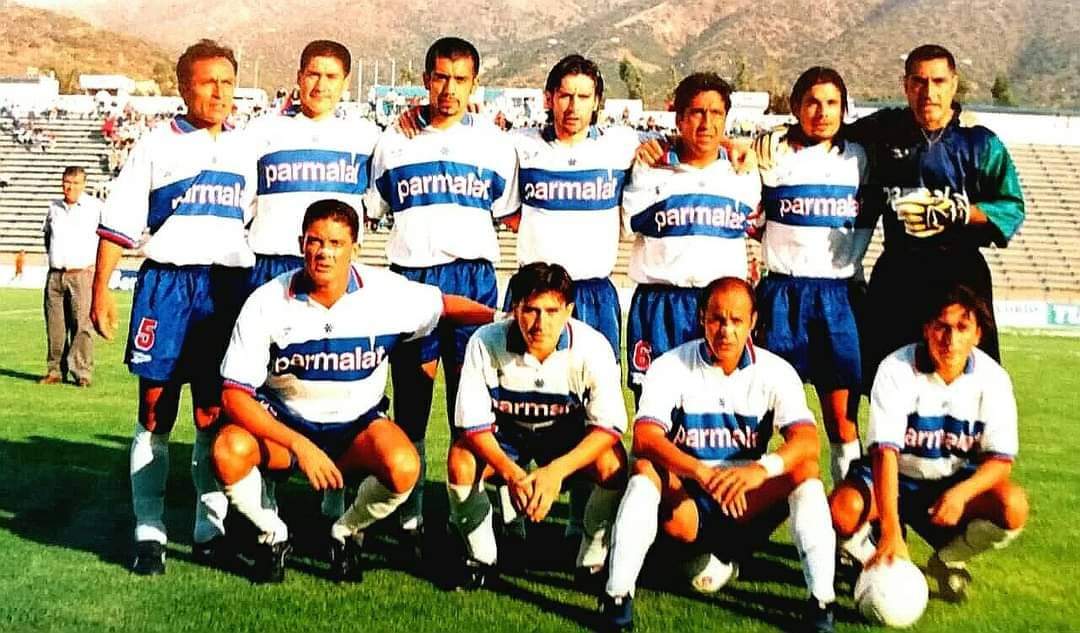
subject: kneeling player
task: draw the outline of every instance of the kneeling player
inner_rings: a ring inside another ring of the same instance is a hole
[[[471,587],[483,585],[497,558],[490,503],[483,482],[494,475],[507,483],[513,505],[533,521],[543,521],[567,480],[577,474],[597,484],[589,497],[584,518],[584,532],[577,559],[579,574],[598,573],[607,557],[607,532],[626,477],[626,454],[618,440],[626,427],[626,415],[615,357],[606,337],[582,322],[571,319],[573,282],[566,270],[557,264],[533,263],[522,267],[509,281],[514,317],[479,329],[468,343],[457,400],[455,425],[459,435],[449,451],[448,472],[451,523],[464,540],[466,557],[461,585]],[[534,460],[539,467],[530,473],[523,469]]]
[[[615,631],[632,629],[632,597],[637,578],[661,521],[665,532],[679,542],[695,545],[730,561],[770,535],[790,509],[792,535],[811,595],[807,623],[810,630],[831,631],[835,545],[824,489],[818,475],[816,431],[799,378],[792,367],[777,356],[752,346],[748,338],[756,319],[753,289],[746,281],[728,276],[709,283],[698,300],[698,317],[706,337],[688,342],[659,357],[648,370],[634,428],[634,467],[613,530],[607,587],[600,599],[604,626]],[[774,429],[783,434],[784,444],[774,453],[765,453]]]
[[[464,298],[443,295],[434,287],[413,283],[389,271],[351,264],[358,245],[359,219],[354,209],[339,200],[322,200],[311,205],[304,216],[301,243],[305,268],[283,274],[256,290],[243,307],[222,366],[224,407],[232,423],[222,428],[213,445],[214,468],[235,508],[251,520],[261,533],[253,578],[260,582],[281,582],[289,549],[287,528],[272,508],[264,507],[261,469],[282,470],[299,467],[316,490],[343,488],[345,475],[360,472],[370,475],[360,482],[356,500],[331,527],[331,572],[338,580],[360,580],[359,554],[364,530],[399,506],[415,486],[420,472],[419,456],[405,433],[385,415],[385,390],[388,356],[397,343],[430,333],[444,314],[462,323],[489,323],[494,311]]]
[[[831,495],[833,523],[840,537],[851,537],[841,546],[868,566],[897,557],[909,558],[900,524],[911,525],[935,550],[926,571],[937,580],[942,597],[950,601],[963,601],[970,578],[965,562],[985,550],[1003,548],[1017,536],[1026,522],[1028,507],[1025,492],[1008,478],[1018,446],[1016,405],[1009,376],[992,358],[976,347],[990,321],[988,304],[966,286],[954,286],[940,293],[923,325],[923,341],[903,347],[882,361],[873,383],[868,437],[872,459],[854,463],[848,478]],[[875,549],[869,539],[870,521],[880,520],[881,534]]]

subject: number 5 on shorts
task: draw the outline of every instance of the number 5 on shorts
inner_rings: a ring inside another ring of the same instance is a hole
[[[144,352],[149,351],[153,347],[156,337],[155,332],[158,322],[154,319],[143,317],[140,322],[133,342],[135,348]]]

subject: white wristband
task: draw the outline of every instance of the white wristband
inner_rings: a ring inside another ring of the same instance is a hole
[[[767,453],[757,460],[757,464],[761,465],[765,469],[768,479],[779,476],[784,473],[784,462],[782,457],[776,453]]]

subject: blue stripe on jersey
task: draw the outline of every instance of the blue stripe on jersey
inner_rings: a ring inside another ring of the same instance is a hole
[[[771,412],[760,420],[755,416],[726,412],[700,413],[688,413],[676,407],[672,412],[672,429],[668,435],[672,442],[686,453],[703,460],[755,459],[764,454],[772,434]]]
[[[148,227],[151,233],[156,232],[172,215],[189,216],[214,216],[243,221],[242,194],[246,179],[242,176],[234,173],[204,170],[196,176],[171,183],[150,192],[149,203]]]
[[[969,458],[976,453],[985,428],[985,423],[977,421],[973,423],[955,418],[950,415],[938,416],[921,416],[913,412],[908,418],[902,453],[918,457],[933,459],[954,456]]]
[[[540,422],[583,413],[582,402],[576,394],[550,393],[530,391],[516,391],[499,386],[489,388],[493,409],[497,416],[506,417],[525,422]]]
[[[808,226],[837,228],[852,227],[859,210],[859,203],[856,197],[858,190],[856,186],[809,184],[772,187],[764,186],[762,192],[762,203],[765,209],[767,220],[793,226]]]
[[[436,161],[399,166],[388,170],[376,180],[376,185],[380,194],[395,214],[416,207],[439,204],[449,204],[490,210],[493,202],[501,196],[505,189],[505,179],[492,170],[472,165],[447,161]]]
[[[698,235],[728,238],[743,237],[748,226],[747,217],[754,210],[747,205],[727,197],[709,194],[694,193],[674,195],[652,205],[632,218],[631,226],[634,231],[645,236],[657,238],[675,236]]]
[[[258,195],[294,192],[321,192],[360,195],[367,189],[369,156],[364,154],[325,150],[302,149],[277,151],[260,157],[258,161]]]
[[[292,374],[302,380],[354,381],[366,378],[385,360],[402,335],[398,334],[376,335],[373,345],[371,337],[320,339],[287,345],[282,349],[275,344],[271,346],[269,370],[272,375]]]
[[[627,171],[602,169],[573,171],[556,171],[533,168],[526,168],[519,171],[523,203],[535,208],[556,211],[594,211],[611,209],[619,205]]]

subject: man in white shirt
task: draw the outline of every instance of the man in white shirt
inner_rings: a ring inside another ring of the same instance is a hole
[[[91,290],[98,239],[97,232],[102,207],[97,199],[84,194],[86,179],[84,168],[77,166],[68,166],[62,175],[63,199],[54,201],[50,204],[43,228],[49,265],[44,296],[44,310],[47,334],[47,372],[39,384],[59,384],[67,372],[79,387],[90,387],[93,364],[93,329],[90,319]]]

